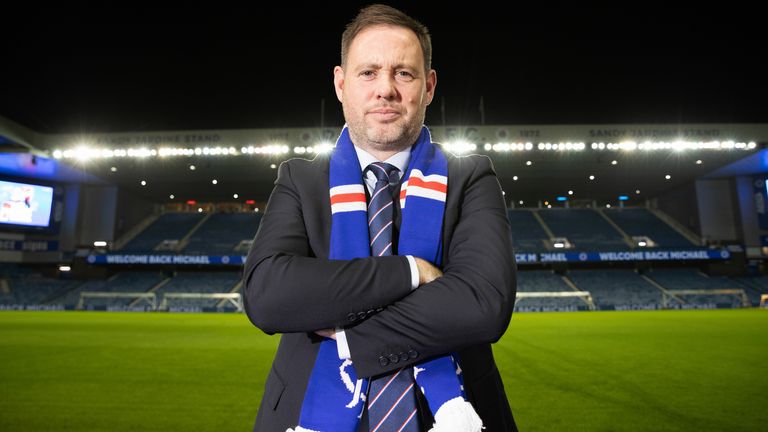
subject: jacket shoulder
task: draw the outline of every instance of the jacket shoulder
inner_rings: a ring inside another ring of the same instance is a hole
[[[490,171],[495,174],[495,170],[492,161],[488,156],[478,154],[460,155],[456,155],[450,152],[444,150],[448,163],[449,173],[466,173]]]
[[[323,173],[327,175],[330,158],[328,154],[321,154],[312,159],[300,158],[292,158],[282,162],[280,165],[280,171],[285,171],[289,172],[292,178],[304,178],[317,176]]]

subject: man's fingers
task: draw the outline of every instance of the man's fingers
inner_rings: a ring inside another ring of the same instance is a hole
[[[420,285],[425,284],[431,282],[439,277],[443,275],[442,271],[427,261],[420,258],[415,258],[417,266],[419,273]]]
[[[336,331],[333,329],[326,329],[324,330],[319,330],[315,332],[317,334],[323,337],[324,337],[336,340]]]

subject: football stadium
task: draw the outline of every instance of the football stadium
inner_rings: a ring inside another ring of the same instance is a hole
[[[518,425],[525,430],[761,430],[767,419],[764,408],[768,379],[765,374],[768,284],[765,263],[768,256],[768,124],[693,124],[687,125],[557,125],[434,127],[434,138],[449,152],[485,154],[492,160],[506,199],[518,270],[517,301],[510,328],[493,348]],[[74,135],[37,133],[4,117],[0,119],[2,223],[0,298],[0,373],[3,382],[0,427],[4,430],[241,430],[250,429],[279,336],[269,336],[254,328],[242,312],[242,265],[259,226],[280,162],[290,158],[311,158],[332,149],[337,130],[328,128],[176,131]]]
[[[497,177],[495,230],[464,217],[481,206],[461,193],[450,204],[443,188],[445,216],[435,243],[442,249],[448,211],[474,229],[466,237],[478,264],[462,265],[475,278],[444,296],[431,317],[463,324],[464,295],[492,310],[510,310],[512,294],[483,299],[498,268],[508,286],[516,269],[513,318],[484,359],[494,358],[503,386],[490,368],[475,373],[465,391],[473,403],[506,412],[501,403],[478,403],[469,393],[481,382],[507,398],[520,432],[761,431],[768,427],[768,83],[761,67],[765,50],[763,14],[736,3],[688,6],[616,3],[610,7],[483,3],[393,2],[427,26],[435,44],[431,60],[439,81],[423,120],[437,149],[462,161],[490,161]],[[0,88],[0,431],[252,431],[261,402],[277,411],[295,400],[287,381],[273,364],[276,354],[295,366],[308,356],[286,355],[284,347],[297,339],[311,347],[322,339],[315,333],[267,334],[252,323],[254,290],[289,291],[298,272],[267,272],[281,284],[244,282],[245,262],[264,234],[294,230],[271,230],[270,201],[278,176],[302,161],[334,154],[347,115],[336,80],[341,34],[363,2],[278,2],[238,7],[222,3],[188,2],[181,6],[33,6],[28,13],[13,10],[3,24]],[[302,298],[334,284],[312,274],[312,288],[269,310],[293,325],[319,296]],[[343,316],[358,324],[374,322],[399,300]],[[513,249],[485,247],[499,239],[506,211]],[[316,240],[297,241],[307,254],[286,254],[315,264]],[[435,330],[430,334],[478,349],[475,339]],[[499,323],[498,313],[473,314],[473,328]],[[314,213],[331,218],[331,197],[319,193],[308,201],[330,209]],[[341,368],[341,381],[358,402],[362,391]],[[411,325],[428,312],[424,307],[396,324]],[[303,213],[291,227],[322,224]],[[378,359],[401,361],[405,351]],[[382,44],[369,44],[367,52],[380,53]],[[446,241],[446,256],[458,241]],[[391,200],[397,213],[405,202]]]

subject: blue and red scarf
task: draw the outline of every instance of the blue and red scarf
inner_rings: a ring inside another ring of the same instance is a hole
[[[428,129],[424,126],[417,141],[412,147],[409,166],[402,180],[400,199],[402,214],[399,239],[398,254],[419,257],[440,266],[442,253],[442,227],[447,191],[448,164],[445,154],[432,142]],[[297,431],[338,432],[354,432],[365,407],[369,380],[357,377],[352,359],[339,359],[336,340],[326,339],[321,344],[305,395]],[[361,166],[346,126],[342,132],[331,155],[329,180],[332,217],[330,248],[330,259],[347,260],[370,256],[366,195]],[[464,400],[462,375],[455,355],[446,355],[412,366],[417,386],[425,396],[433,415],[448,401]]]

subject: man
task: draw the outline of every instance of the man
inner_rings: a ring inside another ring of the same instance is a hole
[[[310,160],[294,159],[281,164],[275,186],[244,268],[245,309],[250,320],[266,333],[283,333],[265,388],[254,431],[274,432],[296,427],[311,411],[307,405],[330,395],[324,386],[340,376],[355,399],[348,405],[361,409],[362,419],[353,418],[356,431],[391,430],[384,424],[394,406],[379,421],[375,399],[391,382],[404,380],[418,416],[406,417],[399,430],[430,430],[435,421],[434,392],[420,383],[429,362],[447,358],[458,360],[465,394],[488,432],[517,430],[489,344],[499,339],[509,325],[515,297],[515,264],[503,195],[489,159],[483,156],[454,157],[431,143],[428,132],[422,125],[436,87],[436,73],[431,68],[431,42],[426,27],[399,11],[388,6],[374,5],[363,9],[343,34],[341,64],[334,69],[334,84],[347,124],[333,153]],[[330,381],[321,381],[321,356],[330,341],[335,361],[346,360]],[[363,252],[347,253],[358,235],[364,237]],[[344,218],[363,217],[363,231],[351,228]],[[428,174],[442,157],[447,175]],[[439,430],[471,430],[446,427],[444,421]],[[436,238],[427,238],[431,229],[436,229]],[[386,175],[375,172],[386,166]]]

